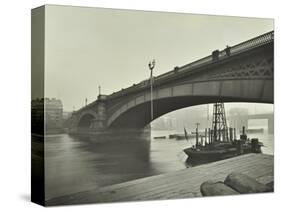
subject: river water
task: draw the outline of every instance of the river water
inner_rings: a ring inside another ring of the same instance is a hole
[[[47,136],[45,142],[45,185],[46,199],[50,199],[56,197],[75,193],[104,186],[123,182],[148,176],[171,172],[187,168],[185,163],[186,157],[182,150],[190,146],[192,141],[187,143],[185,140],[165,139],[154,139],[155,136],[168,136],[176,131],[151,131],[151,142],[149,142],[150,138],[144,141],[138,140],[138,141],[99,143],[94,142],[85,138],[72,137],[67,134],[51,135]],[[252,138],[257,137],[264,143],[263,152],[267,154],[273,154],[273,135],[265,134],[248,135]]]

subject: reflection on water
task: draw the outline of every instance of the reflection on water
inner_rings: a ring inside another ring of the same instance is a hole
[[[150,143],[150,136],[146,136],[128,137],[124,138],[116,136],[113,141],[109,141],[97,143],[95,141],[84,138],[72,137],[66,134],[47,136],[45,144],[45,169],[46,191],[46,199],[74,193],[99,187],[123,182],[135,179],[174,171],[186,168],[185,163],[186,157],[182,150],[191,145],[184,140],[178,141],[174,139],[153,139],[154,136],[168,135],[175,132],[161,131],[153,131],[151,136],[152,138]],[[265,134],[255,136],[265,143],[264,153],[273,154],[273,136]]]

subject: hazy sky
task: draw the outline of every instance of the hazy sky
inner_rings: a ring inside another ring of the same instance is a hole
[[[87,96],[89,102],[94,101],[98,94],[98,85],[101,85],[103,94],[109,94],[143,80],[149,77],[148,63],[152,58],[156,58],[155,76],[171,70],[176,66],[180,66],[209,55],[215,49],[224,49],[226,45],[233,45],[267,32],[273,30],[273,19],[265,19],[199,15],[121,10],[102,9],[64,6],[47,6],[46,13],[46,36],[45,41],[46,47],[45,52],[46,58],[45,88],[47,97],[53,97],[60,98],[63,102],[64,110],[72,110],[73,106],[77,109],[83,105]]]

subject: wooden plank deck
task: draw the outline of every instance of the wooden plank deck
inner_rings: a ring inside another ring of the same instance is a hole
[[[178,171],[171,173],[148,177],[114,185],[103,187],[99,189],[91,190],[74,194],[56,198],[46,201],[47,206],[55,205],[74,204],[96,203],[107,202],[117,202],[145,200],[176,199],[191,197],[201,197],[200,188],[201,183],[208,180],[217,180],[223,181],[228,174],[234,171],[243,173],[257,180],[262,183],[268,183],[273,181],[274,171],[274,158],[272,155],[258,154],[249,154],[203,165]]]

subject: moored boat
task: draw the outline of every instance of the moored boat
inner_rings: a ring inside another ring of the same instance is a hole
[[[255,138],[251,139],[247,138],[245,131],[245,127],[243,126],[242,135],[240,135],[240,139],[236,139],[235,129],[231,128],[227,128],[226,120],[223,103],[215,103],[214,105],[213,124],[212,129],[207,133],[207,128],[205,131],[205,142],[201,135],[201,140],[199,143],[199,138],[198,127],[199,123],[197,123],[196,133],[196,144],[189,148],[183,150],[188,157],[187,162],[192,165],[196,165],[215,161],[224,159],[234,157],[238,155],[250,153],[261,153],[261,146],[264,145]],[[185,138],[188,142],[188,135],[184,127]],[[207,134],[209,136],[207,140],[207,138]]]

